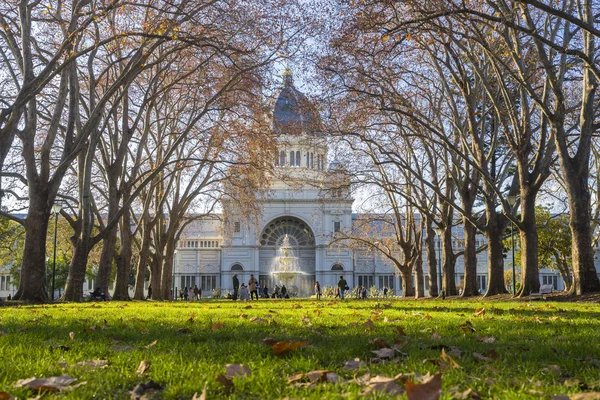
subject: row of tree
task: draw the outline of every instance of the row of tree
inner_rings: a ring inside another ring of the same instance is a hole
[[[347,238],[380,251],[395,263],[403,276],[404,294],[413,295],[412,274],[417,277],[417,296],[422,295],[421,255],[425,246],[429,269],[429,291],[435,296],[438,292],[434,228],[440,229],[443,258],[443,288],[447,294],[456,294],[455,265],[457,256],[464,256],[464,297],[478,293],[476,261],[477,250],[487,251],[489,285],[487,295],[505,293],[503,245],[509,223],[519,230],[522,296],[539,290],[540,246],[536,217],[536,207],[544,190],[566,194],[571,239],[572,291],[577,294],[600,290],[600,283],[594,263],[594,234],[598,220],[598,133],[600,126],[599,72],[600,3],[589,0],[495,0],[477,2],[458,0],[353,2],[338,9],[341,22],[319,64],[330,99],[330,130],[342,140],[348,158],[349,172],[357,182],[380,188],[370,199],[370,207],[376,206],[376,216],[367,216]],[[463,248],[455,250],[452,227],[461,223]],[[373,226],[380,230],[382,225],[389,231],[374,241]],[[485,235],[486,247],[477,249],[476,233]],[[379,225],[371,223],[374,218],[382,221]],[[549,265],[546,257],[541,266]]]
[[[46,262],[52,247],[47,245],[49,221],[55,204],[62,205],[61,218],[69,224],[69,271],[62,300],[78,301],[83,298],[83,285],[90,262],[97,265],[96,285],[106,294],[116,266],[114,299],[128,299],[128,285],[133,264],[137,266],[135,297],[141,299],[148,265],[156,299],[170,298],[174,249],[184,226],[212,211],[227,187],[236,189],[239,206],[251,209],[250,194],[264,183],[266,160],[273,160],[271,138],[262,103],[262,91],[271,84],[267,79],[275,62],[301,44],[301,34],[310,24],[294,3],[267,0],[231,1],[94,0],[46,1],[13,0],[0,3],[0,170],[2,217],[22,226],[20,253],[15,262],[20,268],[19,288],[14,299],[47,302]],[[97,259],[89,258],[93,251],[99,252]]]

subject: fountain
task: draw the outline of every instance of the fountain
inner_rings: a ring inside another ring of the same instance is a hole
[[[304,273],[298,269],[298,259],[295,255],[290,243],[287,233],[283,238],[281,246],[278,250],[277,256],[275,262],[278,269],[272,272],[273,277],[278,279],[287,288],[290,293],[298,293],[298,288],[293,283],[297,276],[301,275]]]

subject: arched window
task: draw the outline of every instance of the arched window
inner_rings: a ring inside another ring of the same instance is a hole
[[[314,153],[310,153],[310,168],[314,168]]]
[[[342,265],[338,263],[337,263],[333,265],[331,269],[333,271],[343,271],[344,269]]]
[[[298,167],[300,166],[301,160],[300,151],[296,151],[296,166]]]
[[[285,166],[286,162],[286,152],[282,150],[280,153],[280,166]]]
[[[290,153],[290,166],[294,166],[295,164],[295,153],[296,152],[292,151]]]
[[[282,217],[274,220],[265,227],[261,235],[260,245],[265,246],[270,246],[279,247],[286,234],[292,246],[315,246],[315,241],[314,236],[310,228],[302,221],[293,217]]]
[[[232,264],[231,271],[243,271],[243,269],[242,265],[238,264],[234,264],[233,266]]]

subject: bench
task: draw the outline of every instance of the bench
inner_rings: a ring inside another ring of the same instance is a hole
[[[545,284],[540,286],[539,292],[529,294],[529,298],[538,298],[545,299],[544,295],[549,294],[551,294],[553,290],[553,285],[551,284]]]

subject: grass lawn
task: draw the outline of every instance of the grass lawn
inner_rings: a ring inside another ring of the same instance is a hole
[[[39,378],[67,375],[78,379],[68,385],[76,388],[52,393],[48,397],[87,399],[127,399],[136,385],[152,380],[163,388],[145,392],[147,398],[188,399],[205,391],[206,398],[264,399],[287,398],[301,399],[362,398],[367,393],[373,398],[395,398],[408,387],[413,399],[420,389],[435,392],[436,378],[431,381],[422,375],[441,373],[442,398],[538,399],[555,395],[577,398],[576,393],[600,392],[600,305],[575,303],[472,301],[448,300],[392,301],[270,300],[255,302],[212,301],[167,303],[155,302],[118,302],[0,307],[0,390],[20,398],[36,397],[35,390],[15,387],[17,381],[35,376]],[[244,364],[252,373],[248,376],[227,377],[226,364]],[[144,359],[150,363],[146,371],[136,371]],[[292,351],[295,342],[308,342]],[[268,345],[261,342],[264,338],[273,338]],[[304,375],[316,369],[324,372]],[[287,352],[275,354],[291,345]],[[425,385],[417,387],[406,381]],[[397,379],[382,379],[376,375]]]

